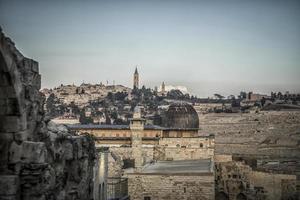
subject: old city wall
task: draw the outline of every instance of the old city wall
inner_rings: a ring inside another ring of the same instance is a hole
[[[144,199],[144,197],[151,197],[151,200],[186,200],[190,199],[197,200],[209,200],[214,199],[214,177],[212,173],[208,173],[207,175],[199,174],[200,175],[195,174],[191,175],[187,174],[177,175],[165,175],[156,174],[158,175],[140,174],[128,174],[128,191],[131,196],[131,199],[136,200]]]
[[[39,71],[38,63],[31,59],[24,57],[16,48],[13,42],[3,34],[0,28],[0,120],[0,199],[26,199],[30,200],[61,199],[89,199],[93,194],[93,188],[92,184],[94,159],[94,143],[91,137],[87,136],[75,136],[70,134],[66,127],[57,125],[44,118],[43,104],[44,99],[39,92],[41,85],[41,78]]]

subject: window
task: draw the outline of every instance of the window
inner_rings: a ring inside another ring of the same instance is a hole
[[[203,148],[203,143],[200,143],[200,148]]]
[[[151,197],[147,196],[146,197],[145,195],[144,200],[151,200]]]

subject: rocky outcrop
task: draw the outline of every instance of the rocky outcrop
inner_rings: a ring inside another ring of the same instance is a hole
[[[24,57],[16,48],[13,42],[3,34],[0,28],[0,141],[0,199],[52,200],[75,199],[92,199],[93,193],[93,170],[95,155],[95,147],[93,139],[87,135],[80,136],[72,135],[65,126],[56,124],[44,118],[44,111],[43,109],[44,99],[43,95],[39,93],[41,79],[37,62],[31,59]]]

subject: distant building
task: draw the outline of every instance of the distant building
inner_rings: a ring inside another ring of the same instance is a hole
[[[138,89],[139,87],[139,74],[137,68],[137,66],[134,73],[133,88],[134,89]]]
[[[261,94],[256,94],[252,92],[249,92],[247,96],[247,100],[254,101],[259,101],[263,99],[264,98],[271,98],[267,95]]]
[[[164,95],[166,91],[165,90],[165,83],[163,82],[161,87],[162,87],[161,91]]]

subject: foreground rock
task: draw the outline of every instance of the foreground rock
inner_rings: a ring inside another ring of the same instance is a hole
[[[43,108],[44,98],[39,92],[41,77],[39,73],[38,64],[36,61],[26,58],[16,49],[13,42],[8,38],[1,31],[0,36],[0,153],[0,199],[50,200],[77,199],[91,199],[93,194],[93,170],[95,155],[95,146],[92,138],[88,135],[78,136],[72,135],[65,126],[59,125],[45,120]]]

